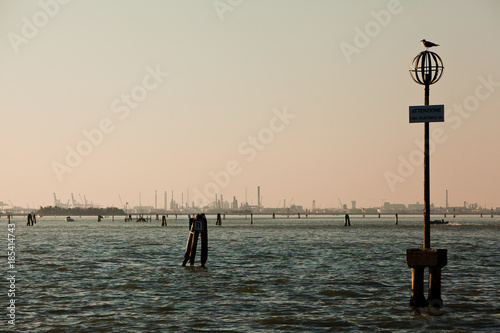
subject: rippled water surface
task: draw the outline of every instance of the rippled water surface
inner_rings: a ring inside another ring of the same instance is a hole
[[[215,226],[215,217],[209,216],[209,254],[206,268],[199,267],[199,253],[194,267],[181,267],[188,233],[186,217],[176,219],[169,217],[167,227],[161,227],[161,221],[124,223],[122,218],[106,218],[99,224],[94,217],[75,218],[76,222],[65,222],[64,218],[42,217],[34,227],[27,227],[24,218],[15,218],[17,279],[16,284],[16,332],[196,332],[258,332],[423,331],[500,331],[500,295],[498,284],[500,273],[499,235],[500,218],[462,216],[448,219],[450,224],[431,227],[431,247],[448,249],[448,265],[443,269],[442,292],[445,309],[441,316],[434,316],[425,311],[414,311],[408,307],[411,290],[411,270],[406,265],[406,248],[421,248],[423,234],[422,217],[400,215],[397,227],[393,217],[351,216],[351,227],[344,227],[341,216],[280,217],[275,219],[262,216],[254,217],[253,225],[243,216],[227,216],[220,226]],[[4,309],[2,327],[9,329]],[[9,304],[6,295],[2,292],[5,308]],[[6,249],[6,237],[2,237],[2,248]],[[4,249],[3,260],[6,268],[7,258]],[[5,232],[8,224],[3,216]]]

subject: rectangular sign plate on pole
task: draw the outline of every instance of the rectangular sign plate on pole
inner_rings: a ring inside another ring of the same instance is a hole
[[[444,122],[444,105],[428,105],[426,106],[409,106],[409,123],[433,122]]]

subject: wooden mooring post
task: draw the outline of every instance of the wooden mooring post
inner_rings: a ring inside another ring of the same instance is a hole
[[[398,225],[398,220],[399,222],[398,218],[398,214],[396,212],[395,217],[395,224]]]
[[[214,225],[222,225],[221,214],[219,213],[218,212],[216,220],[216,224]]]
[[[162,218],[162,224],[160,225],[164,226],[167,226],[167,220],[165,215],[163,215]]]
[[[350,222],[350,218],[348,214],[345,214],[345,221],[344,226],[351,226]]]
[[[204,267],[208,257],[208,231],[207,233],[208,225],[207,220],[204,214],[199,214],[195,217],[189,219],[189,234],[186,249],[182,266],[185,266],[189,260],[191,266],[193,266],[195,261],[196,252],[199,235],[201,234],[201,266]]]
[[[28,214],[27,219],[27,226],[33,226],[35,222],[34,220],[34,216],[33,218],[32,214]]]

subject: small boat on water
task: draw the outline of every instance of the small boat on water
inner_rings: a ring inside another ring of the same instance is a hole
[[[440,220],[434,220],[430,221],[430,224],[448,224],[449,222],[444,220],[444,219]]]
[[[69,216],[64,219],[68,222],[74,222],[75,220]]]

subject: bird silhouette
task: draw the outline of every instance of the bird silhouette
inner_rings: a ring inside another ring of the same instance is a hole
[[[431,48],[429,47],[439,46],[439,44],[436,44],[432,42],[428,41],[427,41],[424,39],[421,40],[421,41],[424,47],[426,47],[426,49]]]

